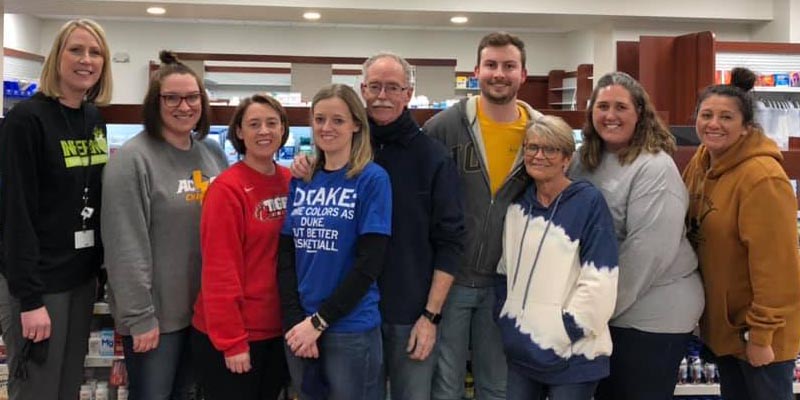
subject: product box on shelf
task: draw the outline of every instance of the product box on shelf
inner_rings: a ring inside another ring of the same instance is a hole
[[[776,73],[778,74],[774,74],[774,82],[776,87],[789,87],[790,85],[790,75],[787,73]]]

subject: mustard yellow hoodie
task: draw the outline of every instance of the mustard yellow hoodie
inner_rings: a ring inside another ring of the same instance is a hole
[[[697,252],[704,281],[706,306],[700,325],[703,339],[716,355],[733,355],[745,359],[745,345],[739,333],[749,328],[752,343],[772,347],[777,361],[796,359],[800,345],[800,263],[798,258],[797,201],[787,176],[781,166],[782,155],[774,142],[762,134],[751,132],[740,139],[711,165],[710,156],[705,146],[700,146],[683,173],[690,197],[690,204],[687,225],[689,236]]]

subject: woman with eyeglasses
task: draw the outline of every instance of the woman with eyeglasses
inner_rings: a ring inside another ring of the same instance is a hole
[[[8,388],[10,399],[74,399],[78,396],[97,286],[97,277],[102,263],[103,249],[100,240],[101,174],[108,157],[106,126],[96,106],[110,101],[112,85],[110,53],[103,29],[94,20],[76,19],[64,24],[56,36],[42,70],[39,91],[31,98],[16,104],[6,116],[0,139],[0,225],[2,229],[2,264],[0,282],[0,321],[9,361]]]
[[[123,335],[123,346],[129,381],[130,400],[188,400],[193,383],[189,337],[194,302],[200,287],[201,258],[199,229],[202,200],[211,181],[227,167],[226,157],[217,143],[206,138],[209,131],[209,102],[202,82],[195,73],[168,51],[161,51],[160,56],[162,64],[151,79],[143,105],[144,130],[122,146],[111,159],[104,174],[102,239],[105,245],[105,265],[108,271],[112,312],[118,332]]]
[[[695,254],[685,235],[683,223],[688,207],[689,199],[676,165],[670,155],[676,148],[674,137],[658,117],[648,95],[640,83],[624,72],[611,72],[600,78],[592,94],[583,133],[583,144],[570,169],[570,177],[577,179],[585,179],[597,186],[605,197],[614,220],[615,236],[608,238],[609,242],[617,239],[619,246],[619,278],[617,302],[610,324],[614,351],[611,357],[611,375],[599,384],[596,400],[672,400],[680,362],[685,354],[688,342],[704,307],[704,295]]]
[[[503,235],[503,253],[498,266],[496,313],[508,364],[507,396],[509,400],[543,399],[558,400],[591,400],[600,379],[609,374],[609,358],[612,348],[608,322],[614,309],[617,286],[617,250],[612,219],[602,193],[588,182],[570,180],[565,173],[576,148],[571,128],[559,117],[541,116],[527,130],[523,144],[524,170],[517,178],[530,180],[530,184],[507,209]]]

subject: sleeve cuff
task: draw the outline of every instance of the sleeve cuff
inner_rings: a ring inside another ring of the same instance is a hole
[[[434,257],[434,269],[447,273],[454,276],[461,259],[461,255],[457,253],[451,252],[438,252]]]
[[[225,357],[229,357],[244,353],[249,351],[249,343],[245,340],[238,343],[229,349],[223,352]]]
[[[158,327],[158,323],[157,319],[153,316],[151,316],[130,327],[130,335],[140,335],[148,332]]]
[[[35,295],[27,296],[21,299],[20,300],[20,306],[21,312],[25,312],[34,310],[40,308],[44,305],[41,295],[37,294]]]
[[[753,328],[755,327],[749,329],[749,341],[754,344],[761,346],[771,346],[772,344],[774,332],[773,330],[768,330],[760,328]]]

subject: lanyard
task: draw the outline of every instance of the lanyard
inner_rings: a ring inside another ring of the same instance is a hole
[[[92,216],[94,209],[88,206],[89,202],[90,181],[90,173],[92,154],[91,148],[92,130],[90,126],[89,119],[88,107],[82,103],[81,107],[83,115],[83,133],[85,133],[88,157],[88,161],[84,169],[84,178],[82,196],[82,206],[80,212],[82,230],[87,230],[87,222]],[[59,109],[64,121],[70,136],[74,134],[73,128],[69,118],[64,109],[65,106],[59,102]],[[79,134],[79,138],[83,135]]]

